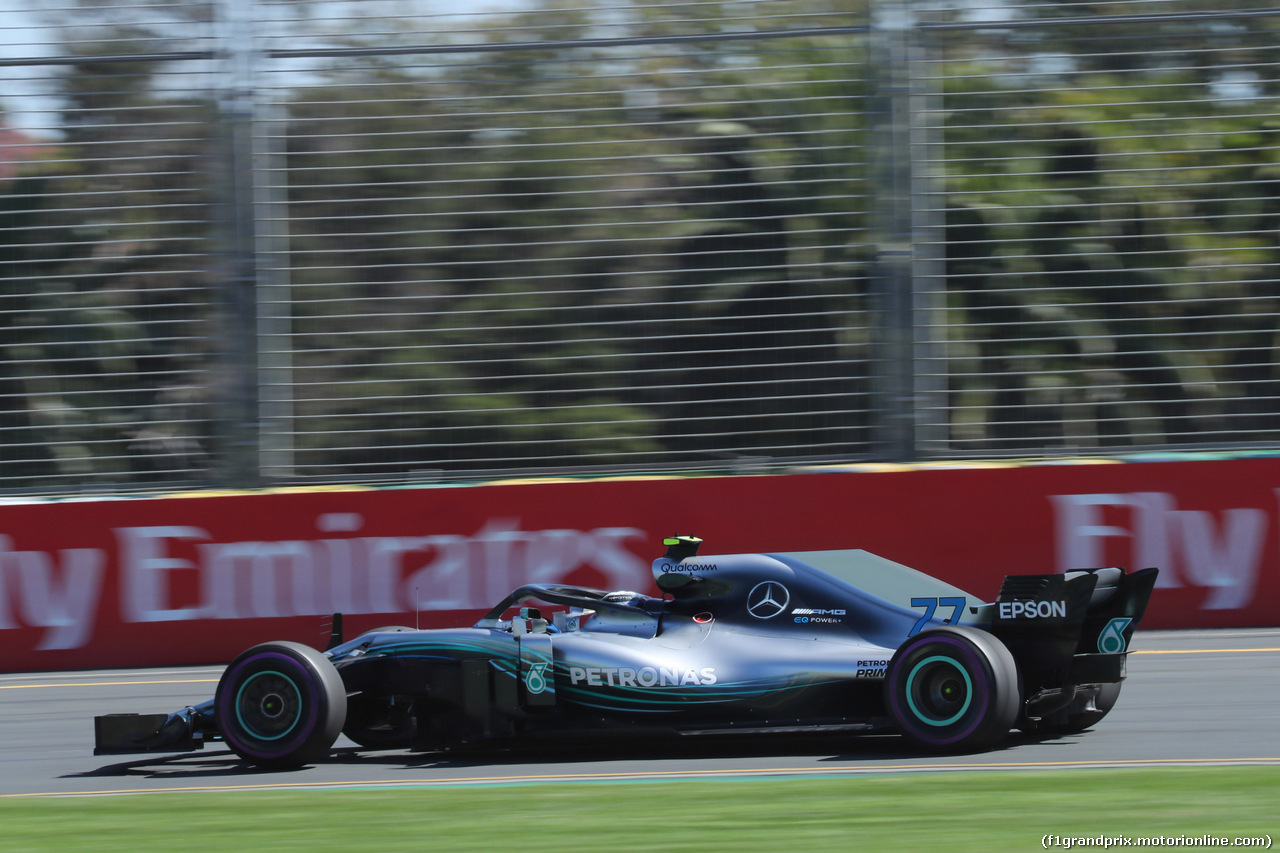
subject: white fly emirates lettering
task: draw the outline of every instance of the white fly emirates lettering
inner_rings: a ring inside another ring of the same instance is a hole
[[[1056,495],[1050,496],[1055,510],[1058,569],[1062,571],[1122,564],[1134,569],[1152,566],[1160,568],[1157,588],[1201,588],[1207,591],[1200,607],[1204,610],[1230,610],[1246,608],[1253,603],[1262,571],[1271,515],[1265,509],[1250,507],[1229,508],[1215,511],[1179,509],[1174,495],[1162,492],[1135,492]],[[1280,488],[1273,493],[1280,499]]]
[[[143,623],[306,616],[484,609],[521,584],[559,582],[582,566],[593,570],[602,585],[618,589],[635,588],[649,581],[649,564],[628,549],[645,545],[651,537],[637,528],[600,528],[592,530],[521,530],[517,520],[492,520],[474,535],[357,536],[364,520],[356,513],[327,513],[316,519],[319,532],[349,535],[296,540],[219,542],[204,528],[192,525],[123,527],[113,530],[118,549],[113,556],[104,549],[74,548],[51,553],[18,549],[11,535],[0,535],[0,629],[46,628],[38,649],[76,649],[90,642],[111,556],[119,571],[119,615],[124,623]],[[193,600],[179,600],[178,588],[197,590]]]
[[[77,548],[63,549],[54,554],[41,551],[17,550],[11,536],[0,534],[0,630],[16,629],[24,626],[47,629],[35,650],[74,649],[86,645],[92,634],[106,574],[106,554],[100,549]]]

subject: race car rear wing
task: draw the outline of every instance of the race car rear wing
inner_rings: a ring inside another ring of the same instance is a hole
[[[1055,574],[1006,576],[996,601],[978,609],[989,622],[988,630],[1002,640],[1017,661],[1027,696],[1033,696],[1039,691],[1061,689],[1069,685],[1116,683],[1125,677],[1125,656],[1153,589],[1159,571],[1153,567],[1130,573],[1116,567]]]
[[[1109,654],[1125,653],[1129,648],[1133,633],[1145,611],[1158,576],[1157,568],[1149,568],[1130,573],[1118,568],[1106,568],[1093,570],[1069,572],[1064,576],[1069,579],[1090,573],[1097,579],[1082,629],[1078,654],[1096,653]]]

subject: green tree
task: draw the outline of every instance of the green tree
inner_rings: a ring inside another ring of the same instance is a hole
[[[661,462],[681,453],[794,454],[849,451],[853,404],[843,329],[831,327],[832,308],[849,310],[858,298],[850,280],[825,272],[847,259],[861,215],[854,210],[861,176],[850,174],[858,112],[849,63],[830,59],[850,47],[847,38],[790,40],[749,68],[724,49],[694,57],[704,46],[620,51],[594,41],[481,54],[423,67],[406,61],[330,69],[328,86],[308,89],[290,108],[290,218],[295,261],[294,316],[300,378],[301,467],[350,473],[382,470]],[[589,31],[580,11],[560,16],[541,10],[504,21],[493,36],[576,38]],[[777,91],[808,96],[800,117],[755,94],[763,75]]]
[[[1275,228],[1266,220],[1275,203],[1266,175],[1273,165],[1275,124],[1256,92],[1237,101],[1203,97],[1206,77],[1197,67],[1147,68],[1122,74],[1091,69],[1059,72],[1058,85],[1003,91],[995,68],[955,65],[947,105],[963,118],[948,132],[949,282],[954,328],[965,336],[955,368],[956,437],[970,447],[1123,446],[1215,441],[1245,424],[1266,429],[1265,401],[1275,397]]]
[[[72,46],[73,59],[61,78],[64,137],[28,177],[11,215],[22,222],[13,233],[22,255],[7,262],[6,286],[16,301],[5,343],[5,368],[16,405],[44,445],[13,485],[30,476],[69,489],[155,480],[175,482],[203,477],[209,374],[211,221],[214,112],[207,100],[155,88],[156,61],[122,57],[146,54],[147,32],[112,29],[110,40]]]

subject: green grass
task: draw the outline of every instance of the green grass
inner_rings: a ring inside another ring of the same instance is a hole
[[[629,851],[851,851],[906,850],[973,851],[1041,849],[1042,836],[1274,836],[1279,828],[1280,767],[1207,767],[1046,772],[977,772],[821,778],[721,779],[710,781],[523,784],[474,788],[438,787],[146,794],[102,797],[18,798],[0,801],[0,848],[9,853],[32,851],[181,851],[366,851],[372,853],[479,850],[516,853],[608,850]]]

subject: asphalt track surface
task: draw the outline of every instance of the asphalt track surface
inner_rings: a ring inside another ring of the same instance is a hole
[[[894,736],[745,738],[714,742],[685,738],[672,743],[580,747],[465,754],[360,751],[341,738],[327,762],[288,772],[258,771],[221,746],[175,755],[94,757],[92,716],[118,712],[169,712],[212,696],[221,667],[0,675],[0,798],[152,792],[545,783],[603,780],[698,779],[1101,767],[1280,763],[1280,629],[1139,632],[1129,659],[1129,675],[1116,708],[1093,730],[1066,737],[1039,740],[1014,732],[1000,749],[976,755],[938,756],[919,754]]]

